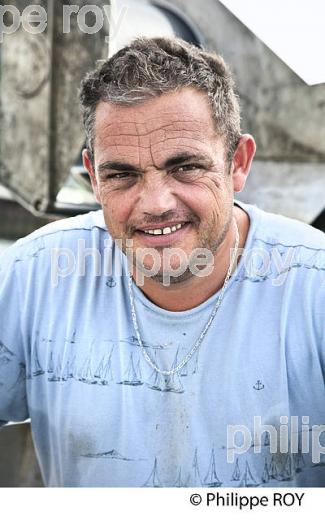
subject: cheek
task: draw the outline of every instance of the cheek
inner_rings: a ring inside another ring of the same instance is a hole
[[[209,234],[212,229],[223,228],[229,217],[233,203],[233,196],[226,178],[219,176],[214,177],[197,182],[191,196],[191,202],[188,202],[192,211],[200,218],[202,229],[209,229]]]
[[[189,187],[184,187],[182,193],[183,201],[189,205],[198,212],[213,212],[221,210],[224,204],[227,204],[230,194],[230,189],[223,176],[216,174],[215,176],[206,178],[199,179]]]
[[[132,210],[132,203],[129,197],[124,194],[119,193],[115,190],[110,189],[105,186],[101,186],[100,191],[101,200],[104,213],[107,220],[112,227],[116,227],[123,226],[127,221]]]

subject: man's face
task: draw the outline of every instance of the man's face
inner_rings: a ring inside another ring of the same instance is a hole
[[[176,93],[168,93],[137,105],[127,107],[114,105],[102,102],[98,105],[96,113],[94,152],[95,172],[85,154],[84,161],[90,173],[95,194],[102,207],[107,228],[114,239],[131,239],[133,255],[141,248],[154,248],[161,259],[165,248],[180,248],[188,259],[195,248],[207,248],[214,253],[224,238],[231,221],[233,201],[233,178],[230,165],[226,161],[226,152],[223,139],[216,134],[215,125],[206,95],[191,88],[185,88]],[[153,259],[147,255],[142,262],[148,270],[152,267]],[[174,256],[170,261],[174,269],[182,260]],[[129,252],[131,242],[127,242]]]

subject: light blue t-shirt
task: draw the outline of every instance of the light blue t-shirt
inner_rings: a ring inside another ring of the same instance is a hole
[[[250,217],[250,227],[244,252],[226,290],[222,303],[199,349],[181,371],[171,376],[162,376],[149,366],[138,344],[132,322],[126,276],[126,259],[108,235],[101,211],[52,223],[19,241],[0,257],[0,424],[31,418],[33,436],[45,486],[211,486],[325,486],[325,420],[325,235],[304,224],[239,203]],[[169,370],[182,360],[191,349],[208,318],[218,295],[214,295],[196,308],[181,312],[167,311],[150,302],[138,287],[134,285],[135,307],[146,352],[161,369]],[[107,272],[107,257],[112,259],[113,273]],[[85,262],[78,262],[84,248],[88,248]],[[59,265],[60,275],[55,278],[52,271]],[[122,265],[122,277],[117,270]]]

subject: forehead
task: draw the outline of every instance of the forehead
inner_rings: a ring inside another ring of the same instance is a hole
[[[211,154],[217,143],[223,149],[223,144],[216,134],[215,122],[212,116],[212,112],[206,94],[189,88],[176,92],[162,95],[136,105],[128,106],[122,106],[102,102],[97,106],[95,122],[95,139],[94,146],[96,163],[107,160],[123,160],[134,163],[143,167],[150,164],[165,160],[168,155],[181,152],[197,152]]]

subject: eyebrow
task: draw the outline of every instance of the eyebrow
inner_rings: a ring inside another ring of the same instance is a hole
[[[164,164],[163,168],[166,169],[179,165],[185,162],[194,161],[201,161],[208,162],[209,160],[207,157],[201,154],[192,154],[184,152],[175,155],[166,160]]]
[[[141,170],[131,164],[117,161],[106,161],[98,166],[98,171],[101,172],[108,170],[122,171],[124,172],[125,171],[140,172]]]
[[[168,169],[179,165],[189,161],[200,161],[209,162],[209,159],[205,156],[201,154],[192,154],[184,152],[181,152],[167,159],[163,165],[160,169]],[[140,173],[142,170],[129,163],[116,161],[106,161],[98,166],[98,172],[100,173],[109,170],[119,171],[123,172],[127,171],[131,172]]]

